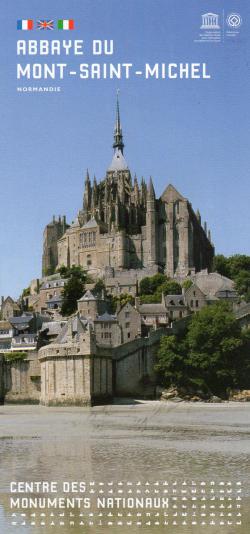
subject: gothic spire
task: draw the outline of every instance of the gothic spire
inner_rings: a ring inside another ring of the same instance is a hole
[[[88,168],[87,168],[86,172],[85,183],[86,183],[90,182],[90,178]]]
[[[116,119],[114,133],[114,141],[113,146],[114,150],[119,149],[123,155],[123,150],[124,146],[123,139],[121,124],[120,117],[120,110],[119,105],[118,90],[117,92],[116,111]]]
[[[150,177],[149,184],[147,190],[147,197],[150,199],[155,199],[155,193],[153,184],[152,177]]]

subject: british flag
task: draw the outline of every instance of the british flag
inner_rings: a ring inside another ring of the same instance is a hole
[[[37,23],[37,28],[40,30],[53,30],[54,28],[54,21],[52,20],[38,20]]]

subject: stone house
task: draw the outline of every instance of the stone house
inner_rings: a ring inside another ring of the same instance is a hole
[[[174,320],[182,319],[182,318],[186,316],[190,313],[183,294],[179,295],[167,295],[164,297],[166,308],[168,313],[169,323],[170,323]]]
[[[67,281],[68,280],[64,278],[60,278],[54,279],[51,277],[53,279],[48,279],[42,283],[39,291],[39,295],[38,306],[36,303],[36,311],[39,311],[41,313],[49,309],[59,309],[61,306],[61,300],[62,292]]]
[[[116,312],[117,316],[117,320],[122,332],[122,343],[127,343],[125,342],[131,341],[141,336],[141,318],[139,312],[129,301],[120,308],[118,308]]]
[[[5,297],[1,297],[1,309],[2,319],[8,321],[9,317],[17,316],[21,315],[21,309],[19,305],[9,296],[5,299],[3,298]]]
[[[191,312],[199,311],[205,306],[208,304],[207,298],[205,293],[199,288],[197,284],[193,283],[193,285],[185,291],[185,300]],[[211,298],[210,301],[211,303]]]
[[[193,285],[185,291],[185,301],[189,308],[193,312],[198,311],[205,306],[213,303],[219,300],[226,300],[233,303],[239,301],[239,296],[234,286],[234,282],[228,278],[223,276],[216,272],[210,273],[206,270],[204,270],[199,273],[197,273],[191,278]]]
[[[87,290],[82,297],[78,300],[77,305],[78,311],[81,317],[89,318],[95,319],[99,315],[103,314],[107,309],[107,304],[104,297],[103,293],[101,297],[95,295],[89,290]]]
[[[93,326],[97,344],[101,346],[119,346],[122,342],[122,331],[117,319],[116,315],[111,315],[107,311],[101,315],[96,317],[93,321]]]

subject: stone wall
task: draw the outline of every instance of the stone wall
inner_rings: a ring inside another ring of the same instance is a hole
[[[3,376],[4,383],[5,403],[21,403],[25,402],[32,403],[39,403],[40,398],[41,380],[40,364],[37,357],[37,352],[33,356],[29,355],[26,360],[19,360],[11,362],[5,362]]]
[[[172,333],[172,329],[163,328],[152,332],[149,338],[139,338],[115,348],[112,349],[113,367],[113,395],[118,397],[123,396],[150,398],[154,398],[155,393],[156,377],[154,370],[154,366],[156,361],[156,354],[159,347],[160,339],[163,335],[168,335]],[[101,348],[97,348],[97,354],[107,354],[108,349]]]
[[[41,404],[50,406],[57,405],[68,405],[89,406],[95,403],[112,399],[112,362],[111,355],[97,357],[93,357],[90,353],[83,354],[78,344],[66,346],[54,344],[39,350],[39,357],[41,364]]]

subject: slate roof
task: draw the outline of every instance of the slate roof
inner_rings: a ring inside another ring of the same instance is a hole
[[[166,295],[165,298],[166,306],[185,306],[184,298],[182,294],[180,295]]]
[[[44,282],[41,287],[40,289],[49,289],[53,288],[64,287],[64,286],[68,279],[64,278],[60,278],[58,279]]]
[[[87,290],[83,296],[77,301],[79,302],[88,301],[92,300],[90,301],[96,301],[97,299],[90,290]]]
[[[98,224],[95,218],[93,217],[88,221],[87,222],[82,228],[84,229],[93,228],[94,228],[98,226]]]
[[[213,273],[209,273],[205,270],[192,276],[192,280],[200,289],[205,295],[209,296],[213,296],[220,290],[226,290],[226,289],[230,290],[234,289],[234,282],[230,279],[215,272]]]
[[[60,295],[56,296],[54,296],[50,299],[46,301],[48,304],[51,303],[57,303],[62,301],[63,299],[64,298]]]
[[[68,340],[68,328],[70,321],[72,326],[72,331],[74,338],[75,342],[79,340],[79,335],[86,332],[86,327],[89,321],[85,320],[81,320],[78,315],[73,316],[75,317],[71,317],[63,327],[56,340],[56,343],[61,344],[66,343]]]
[[[158,314],[166,313],[166,309],[164,305],[161,303],[150,303],[146,304],[143,304],[139,305],[139,312],[142,314]]]
[[[32,319],[33,319],[33,315],[31,314],[23,314],[23,315],[16,317],[15,316],[10,318],[10,323],[15,326],[21,325],[24,324],[29,324]]]
[[[110,166],[108,169],[108,171],[124,170],[128,170],[128,166],[124,157],[121,151],[122,150],[116,149],[115,153],[114,153],[112,161]]]
[[[65,325],[67,321],[62,321],[62,320],[60,321],[55,321],[47,322],[43,323],[41,330],[41,332],[45,332],[47,329],[47,335],[57,335],[60,333],[62,329]]]

